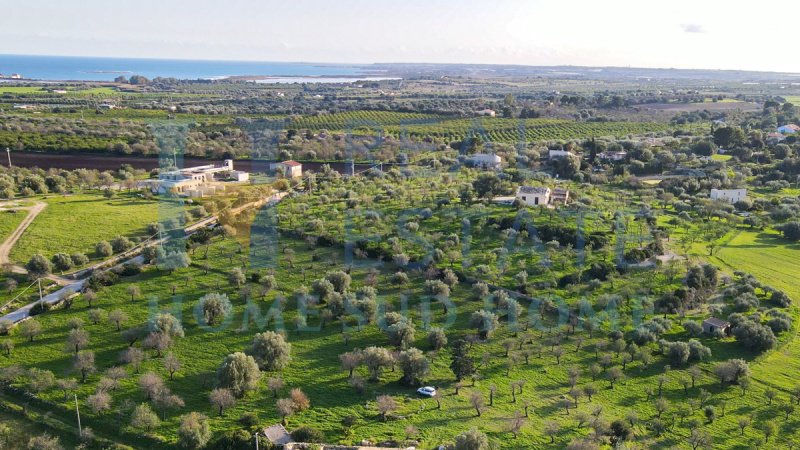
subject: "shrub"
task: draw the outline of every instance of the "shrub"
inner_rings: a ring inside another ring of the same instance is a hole
[[[319,443],[325,441],[325,435],[321,431],[311,427],[306,426],[302,426],[292,431],[291,434],[292,437],[295,442],[308,443]]]
[[[101,257],[110,257],[113,253],[113,249],[111,245],[106,241],[101,241],[95,245],[95,252]]]
[[[684,328],[691,336],[696,337],[701,335],[703,331],[702,326],[698,322],[692,321],[687,321],[682,324]]]

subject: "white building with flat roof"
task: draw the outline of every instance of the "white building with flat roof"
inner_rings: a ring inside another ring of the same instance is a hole
[[[233,160],[227,159],[220,165],[211,164],[200,166],[189,167],[161,173],[158,180],[153,189],[160,193],[172,192],[176,194],[194,197],[201,197],[205,195],[212,195],[218,191],[224,190],[224,185],[219,183],[226,181],[245,182],[249,180],[249,173],[233,169]]]
[[[747,189],[711,189],[710,194],[710,198],[713,200],[723,200],[732,203],[747,199]]]
[[[502,158],[495,154],[477,153],[470,156],[468,160],[472,165],[479,168],[490,169],[500,169],[502,164]]]
[[[560,150],[549,150],[549,159],[561,158],[569,156],[571,153],[570,151]]]

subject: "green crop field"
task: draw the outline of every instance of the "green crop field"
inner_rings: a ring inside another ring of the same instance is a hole
[[[418,138],[426,136],[440,137],[448,140],[459,139],[469,135],[480,136],[491,142],[515,143],[521,139],[533,141],[613,136],[619,137],[668,131],[674,128],[668,124],[640,122],[578,122],[554,119],[524,119],[520,120],[499,118],[455,119],[433,115],[372,111],[355,111],[357,112],[303,117],[291,121],[286,127],[298,129],[345,131],[358,134],[384,132],[394,136],[406,135]]]
[[[11,260],[21,263],[28,261],[33,254],[40,253],[48,257],[56,253],[68,253],[82,252],[94,259],[94,245],[101,240],[109,240],[118,235],[130,237],[140,237],[144,235],[146,225],[156,221],[158,213],[158,201],[150,201],[139,198],[138,194],[129,194],[123,193],[109,200],[98,194],[59,196],[51,196],[43,200],[49,205],[37,217],[25,232],[12,250]]]

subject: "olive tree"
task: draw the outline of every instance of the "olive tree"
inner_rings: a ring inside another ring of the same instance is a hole
[[[218,386],[231,389],[234,395],[238,397],[242,397],[248,392],[256,389],[261,375],[258,365],[253,357],[240,352],[236,352],[228,355],[218,368],[216,373]]]
[[[285,339],[283,335],[272,331],[264,331],[266,332],[256,334],[253,339],[247,353],[253,357],[261,369],[271,371],[282,369],[287,366],[291,358],[291,345]]]

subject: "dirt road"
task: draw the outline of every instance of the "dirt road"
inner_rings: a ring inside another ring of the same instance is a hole
[[[0,265],[10,264],[9,255],[11,250],[24,232],[40,212],[44,210],[47,205],[42,202],[38,202],[31,207],[21,208],[17,208],[20,210],[27,210],[28,214],[13,233],[0,245]]]

